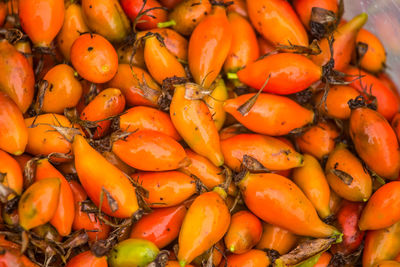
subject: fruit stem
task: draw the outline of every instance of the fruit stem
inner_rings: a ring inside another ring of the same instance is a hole
[[[162,22],[157,23],[157,27],[160,28],[165,28],[173,26],[177,25],[176,24],[175,20],[168,20],[170,21]]]

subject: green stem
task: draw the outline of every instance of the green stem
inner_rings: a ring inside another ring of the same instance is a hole
[[[239,79],[238,78],[238,77],[237,73],[228,72],[227,74],[227,78],[233,80]]]
[[[177,25],[175,24],[177,23],[173,20],[169,20],[171,21],[161,22],[157,23],[157,27],[160,28],[165,28],[173,26]]]

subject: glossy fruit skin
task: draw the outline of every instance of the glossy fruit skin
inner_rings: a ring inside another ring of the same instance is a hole
[[[400,103],[399,99],[395,93],[378,79],[374,76],[366,72],[357,69],[353,67],[348,67],[344,72],[349,75],[351,75],[345,79],[351,81],[355,78],[350,76],[353,75],[357,77],[361,75],[362,77],[351,83],[350,86],[354,88],[363,94],[367,93],[372,95],[376,97],[377,103],[377,111],[383,115],[389,122],[393,117],[400,109]]]
[[[270,170],[285,170],[302,166],[303,164],[303,156],[295,151],[293,148],[281,141],[273,137],[255,134],[240,134],[221,141],[221,146],[226,165],[236,171],[240,171],[240,166],[244,155],[252,157],[260,162],[265,167]]]
[[[127,110],[124,114],[120,116],[119,121],[119,126],[121,130],[127,132],[131,132],[143,130],[150,130],[159,132],[169,136],[175,140],[180,142],[181,138],[171,121],[169,115],[157,109],[149,107],[143,106],[137,106]]]
[[[351,21],[350,21],[338,27],[333,36],[335,40],[333,44],[333,51],[334,67],[336,70],[343,71],[349,64],[351,60],[352,54],[355,48],[355,42],[358,32],[368,19],[368,16],[365,12],[353,18]],[[311,57],[314,63],[321,66],[327,64],[331,57],[328,39],[324,39],[320,40],[319,45],[322,51],[322,53]]]
[[[307,197],[312,203],[321,218],[325,218],[332,214],[329,207],[330,195],[330,190],[329,185],[326,178],[323,170],[317,159],[312,156],[308,154],[304,154],[304,166],[297,168],[293,170],[292,178],[295,183],[302,189],[304,193]]]
[[[89,81],[95,83],[104,83],[110,81],[116,73],[118,68],[118,56],[114,48],[109,41],[100,35],[96,34],[87,33],[79,36],[74,42],[71,48],[70,57],[71,55],[71,62],[74,67],[81,77]]]
[[[46,156],[54,152],[66,154],[71,154],[71,143],[52,127],[49,125],[58,126],[72,128],[73,126],[65,116],[57,114],[52,114],[48,113],[46,114],[42,114],[36,117],[29,118],[25,119],[25,124],[28,129],[28,143],[26,148],[26,152],[36,156],[43,155],[41,156]]]
[[[57,178],[48,178],[36,182],[31,185],[22,195],[18,205],[19,223],[25,230],[29,230],[40,225],[47,223],[54,215],[58,205],[59,194],[60,190],[60,180]]]
[[[224,159],[221,150],[219,139],[218,132],[209,109],[205,103],[201,100],[190,100],[185,98],[186,90],[190,87],[196,87],[199,85],[188,83],[188,84],[176,86],[170,107],[170,114],[172,122],[179,133],[192,150],[201,155],[206,157],[217,166],[221,166],[224,162]]]
[[[85,251],[75,256],[69,260],[66,266],[67,267],[107,267],[108,265],[106,256],[98,257],[97,257],[90,251]]]
[[[366,235],[362,261],[364,267],[369,267],[374,266],[374,264],[378,263],[384,260],[390,260],[395,258],[400,251],[400,221],[388,228],[378,230],[368,231]]]
[[[125,107],[125,98],[120,90],[115,88],[108,88],[99,93],[83,110],[80,116],[80,119],[88,121],[95,121],[102,120],[104,121],[97,122],[98,127],[94,129],[93,138],[97,139],[105,135],[108,131],[111,124],[111,120],[104,120],[105,119],[117,115],[123,111]]]
[[[183,222],[179,237],[179,251],[177,257],[181,266],[191,262],[195,257],[201,254],[208,249],[222,238],[228,229],[231,218],[229,211],[224,201],[218,193],[212,191],[210,192],[204,193],[196,198],[188,210]]]
[[[179,59],[187,61],[188,51],[188,42],[185,37],[184,37],[176,31],[172,29],[168,28],[156,28],[147,31],[143,31],[138,33],[136,38],[138,39],[139,38],[143,36],[147,33],[149,32],[156,33],[160,34],[164,39],[163,40],[165,44],[165,45],[169,52]]]
[[[0,173],[6,174],[3,181],[1,183],[6,186],[15,191],[16,194],[19,195],[22,193],[23,181],[23,174],[21,169],[17,161],[7,153],[1,150],[0,151]]]
[[[236,254],[232,254],[227,257],[227,266],[223,261],[220,265],[220,267],[226,266],[229,267],[237,267],[235,266],[248,267],[269,266],[270,264],[270,260],[266,252],[259,250],[254,249],[242,254],[238,255]]]
[[[316,267],[325,267],[329,266],[330,261],[332,257],[332,256],[333,255],[328,252],[323,252],[319,258],[317,263],[313,266]]]
[[[315,99],[314,98],[314,103],[322,114],[325,114],[333,118],[345,120],[350,117],[351,111],[348,105],[348,101],[355,98],[361,94],[358,91],[351,87],[347,86],[336,85],[331,87],[330,88],[326,98],[326,102],[321,102],[324,92],[319,93]]]
[[[237,72],[240,81],[258,90],[262,88],[269,76],[270,78],[263,90],[265,92],[283,95],[296,93],[305,89],[321,78],[322,73],[322,69],[305,56],[291,53],[281,53],[277,54],[273,54],[255,62],[249,64],[243,69]]]
[[[161,249],[169,244],[178,237],[181,226],[187,210],[184,205],[175,206],[166,208],[161,208],[153,210],[153,212],[142,217],[133,227],[129,238],[139,238],[148,240],[152,242],[160,249]]]
[[[150,36],[152,37],[147,38],[145,42],[144,53],[144,57],[147,68],[152,77],[161,85],[166,78],[177,77],[186,77],[186,73],[184,68],[178,60],[155,36]]]
[[[143,21],[136,24],[136,28],[142,30],[150,30],[156,28],[158,23],[167,21],[167,11],[164,9],[156,9],[146,13],[146,15],[142,16],[139,21]],[[143,4],[142,0],[121,0],[121,5],[127,15],[133,23],[138,15]],[[143,11],[156,7],[161,7],[160,3],[156,0],[149,0],[144,7]]]
[[[340,209],[336,215],[339,229],[341,229],[343,236],[343,241],[340,243],[332,245],[331,252],[335,254],[340,253],[347,255],[355,251],[361,244],[363,240],[365,232],[359,229],[358,224],[364,205],[363,203],[358,203],[346,201],[345,202]]]
[[[213,248],[206,251],[202,254],[194,259],[191,263],[195,266],[201,266],[202,262],[209,260],[210,255],[211,250],[213,254],[212,257],[212,263],[214,266],[218,266],[221,262],[223,258],[223,255],[220,253],[222,252],[226,249],[225,248],[222,238],[220,241],[215,244]],[[192,266],[190,265],[185,265],[188,266]]]
[[[17,51],[17,49],[10,44],[5,39],[0,42],[0,69],[2,74],[0,80],[0,89],[5,93],[14,101],[22,112],[23,114],[28,109],[32,102],[34,94],[34,89],[35,79],[33,70],[27,59],[24,55]]]
[[[72,3],[66,7],[64,21],[63,25],[59,33],[56,38],[58,48],[63,55],[66,60],[70,62],[70,51],[73,43],[80,35],[80,33],[89,32],[89,29],[84,19],[81,5],[74,3]]]
[[[54,67],[47,72],[43,79],[49,82],[49,88],[46,90],[44,95],[42,111],[49,113],[63,113],[65,108],[75,107],[79,101],[81,97],[82,93],[82,87],[80,83],[76,78],[74,74],[74,70],[69,66],[65,64],[61,64]]]
[[[232,115],[242,124],[247,128],[254,132],[267,135],[276,136],[286,135],[291,131],[297,128],[300,128],[314,121],[314,112],[302,107],[294,101],[286,97],[270,94],[260,94],[257,99],[254,105],[244,117],[237,109],[244,104],[256,94],[245,94],[236,98],[227,100],[224,106],[225,111]]]
[[[183,1],[181,0],[160,0],[160,3],[165,7],[169,9],[171,9],[175,7],[175,6],[181,2]]]
[[[18,12],[21,25],[22,28],[32,41],[35,46],[42,47],[49,47],[51,43],[63,25],[64,19],[64,0],[19,0]]]
[[[8,97],[4,92],[0,92],[0,106],[2,107],[0,110],[0,149],[14,155],[21,155],[25,150],[28,140],[28,131],[23,120],[23,116],[21,112],[17,106],[12,99]]]
[[[145,70],[138,67],[133,66],[131,67],[127,64],[120,64],[118,67],[118,71],[114,77],[108,84],[109,87],[117,88],[121,90],[125,97],[128,106],[133,106],[140,105],[156,107],[158,104],[158,97],[160,94],[160,88],[150,75]],[[144,84],[145,81],[150,90],[143,93],[140,84]]]
[[[82,4],[82,12],[88,27],[94,32],[98,33],[112,42],[120,42],[124,40],[131,31],[130,21],[129,20],[122,9],[120,4],[118,0],[83,0],[81,6]]]
[[[195,28],[211,11],[212,7],[209,1],[210,0],[206,0],[199,2],[195,0],[183,0],[182,2],[175,6],[173,10],[169,14],[169,19],[175,21],[176,25],[173,26],[173,29],[183,35],[188,36],[192,33]]]
[[[221,168],[217,167],[211,162],[206,158],[196,153],[189,149],[185,149],[186,155],[190,159],[191,163],[187,166],[180,168],[179,170],[188,175],[193,175],[199,179],[210,191],[215,187],[220,185],[224,183],[225,177]],[[236,195],[237,190],[233,183],[228,187],[228,195]]]
[[[211,14],[207,16],[198,24],[190,37],[188,51],[188,62],[191,73],[196,83],[208,89],[217,77],[229,53],[231,45],[233,32],[230,25],[224,8],[220,6],[214,6]]]
[[[92,213],[88,213],[81,211],[81,202],[87,199],[87,195],[85,191],[81,185],[76,181],[68,181],[74,196],[75,206],[75,213],[72,228],[74,231],[84,229],[88,232],[87,233],[90,241],[93,242],[98,240],[102,240],[106,239],[109,235],[111,229],[110,226],[101,221],[97,216],[97,214]],[[109,219],[106,215],[105,218]]]
[[[7,15],[7,3],[4,2],[0,4],[0,26],[3,26]]]
[[[256,246],[256,248],[261,250],[266,249],[272,249],[278,251],[282,255],[286,254],[293,248],[297,241],[298,237],[292,233],[280,227],[263,222],[263,232],[261,238],[259,242]]]
[[[364,202],[368,200],[372,193],[372,179],[369,174],[364,168],[361,161],[346,148],[343,144],[339,144],[334,151],[330,153],[325,169],[326,178],[331,188],[341,197],[347,200],[357,202]],[[350,184],[346,184],[334,171],[340,171],[344,172],[352,177]]]
[[[114,143],[111,150],[122,160],[130,166],[143,171],[165,171],[177,169],[186,162],[186,154],[182,146],[176,141],[170,137],[162,133],[150,130],[142,130],[131,134],[124,139],[119,140]]]
[[[390,125],[382,115],[375,111],[367,108],[358,108],[352,111],[350,119],[350,135],[352,139],[359,157],[369,166],[372,171],[385,178],[395,180],[398,176],[400,168],[400,150],[396,135]],[[381,164],[376,164],[377,161]]]
[[[217,78],[215,85],[216,85],[214,89],[210,95],[206,95],[203,99],[208,107],[212,115],[213,120],[218,131],[222,128],[225,122],[226,118],[226,113],[224,109],[225,101],[229,98],[227,89],[228,90],[223,79],[221,78]]]
[[[309,30],[310,28],[310,20],[312,12],[312,7],[317,7],[332,11],[333,13],[337,14],[338,10],[338,2],[335,0],[322,0],[324,1],[316,0],[294,0],[293,2],[293,6],[304,26]]]
[[[101,210],[108,215],[120,218],[129,218],[139,209],[134,187],[126,176],[118,169],[110,163],[88,144],[86,140],[80,135],[75,135],[72,147],[75,159],[75,165],[80,182],[87,192],[91,200],[98,206],[100,203],[100,195],[104,188],[116,202],[118,206],[118,208],[114,213],[108,203],[106,194],[104,194],[104,199]]]
[[[358,33],[356,39],[356,43],[363,43],[368,45],[368,49],[362,58],[360,62],[361,67],[369,72],[376,73],[381,71],[386,65],[386,54],[385,49],[382,43],[378,38],[378,37],[373,34],[367,30],[361,29]]]
[[[377,190],[371,197],[363,211],[360,219],[359,226],[361,230],[371,230],[382,229],[390,226],[400,220],[399,212],[396,212],[399,203],[398,197],[400,185],[400,181],[394,181],[384,185]]]
[[[304,46],[308,46],[308,37],[304,27],[303,26],[297,15],[289,3],[283,0],[261,0],[259,1],[247,1],[248,14],[251,21],[256,30],[265,38],[276,45],[290,45],[289,44]]]
[[[339,233],[337,229],[324,223],[320,220],[314,207],[301,190],[289,179],[276,174],[267,173],[253,174],[247,173],[244,178],[240,181],[238,185],[241,190],[244,201],[246,205],[253,213],[266,222],[282,227],[296,234],[300,235],[316,237],[326,237],[335,235]],[[269,207],[268,211],[263,207]]]
[[[239,211],[233,215],[231,219],[231,223],[227,232],[224,238],[225,244],[228,249],[233,253],[238,254],[242,254],[246,252],[251,250],[259,241],[261,237],[262,233],[262,225],[260,220],[254,215],[250,212],[246,211]]]
[[[256,34],[250,23],[242,16],[235,12],[228,12],[228,18],[231,28],[233,29],[232,34],[232,41],[231,45],[230,50],[224,64],[224,68],[225,72],[235,72],[249,63],[255,61],[259,56],[259,49]]]
[[[132,175],[133,179],[139,182],[143,187],[149,191],[149,197],[145,199],[149,206],[153,208],[171,207],[180,204],[196,193],[196,188],[194,179],[189,176],[177,171],[171,171],[167,172],[143,172]]]
[[[58,233],[62,236],[66,236],[70,234],[75,212],[74,199],[70,186],[64,176],[54,167],[50,163],[48,159],[43,159],[36,162],[36,170],[35,181],[39,181],[48,178],[58,178],[60,181],[60,188],[58,205],[54,215],[50,221],[51,224],[57,229]]]
[[[335,147],[335,139],[339,136],[339,132],[337,128],[333,123],[329,122],[319,122],[317,125],[313,126],[309,129],[302,135],[295,140],[299,147],[301,152],[310,154],[320,160],[326,155],[333,151]]]
[[[147,240],[141,239],[134,239],[130,238],[132,239],[127,239],[117,244],[111,251],[108,257],[108,263],[110,267],[122,267],[129,266],[144,267],[148,264],[154,260],[159,252],[159,249],[151,242]]]

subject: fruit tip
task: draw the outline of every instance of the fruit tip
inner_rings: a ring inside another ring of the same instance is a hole
[[[181,267],[185,267],[186,265],[186,260],[179,260],[179,264]]]

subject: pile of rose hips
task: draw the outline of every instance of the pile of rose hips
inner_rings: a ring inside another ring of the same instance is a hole
[[[362,28],[368,17],[364,12],[349,21],[343,21],[344,2],[335,0],[209,0],[9,0],[0,2],[0,183],[0,267],[54,266],[83,267],[198,266],[203,267],[330,266],[400,266],[400,147],[400,99],[396,87],[385,72],[386,51],[377,36]]]

